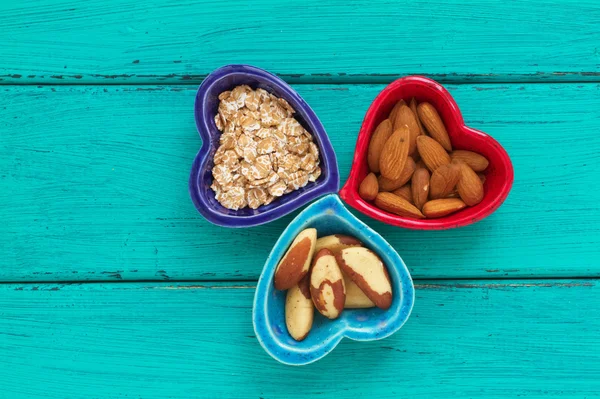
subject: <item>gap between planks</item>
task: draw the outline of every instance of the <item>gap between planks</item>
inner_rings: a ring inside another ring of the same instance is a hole
[[[388,84],[401,77],[415,75],[421,75],[435,80],[443,84],[535,84],[553,84],[600,83],[600,72],[561,72],[514,75],[502,74],[431,74],[415,72],[403,74],[388,73],[380,74],[348,74],[342,73],[326,74],[275,74],[289,84],[302,84],[313,85],[320,84],[337,85]],[[0,76],[0,86],[77,86],[81,85],[96,86],[127,85],[137,86],[160,85],[199,85],[209,74],[155,75],[136,75],[132,74],[110,75],[58,75],[46,76],[10,74]]]
[[[595,285],[595,280],[600,280],[600,277],[590,276],[581,276],[577,277],[512,277],[508,279],[488,278],[447,278],[425,279],[413,279],[416,289],[433,289],[449,287],[456,288],[475,288],[484,286],[488,288],[521,287],[552,287],[556,286],[567,287],[583,286],[590,287]],[[243,280],[171,280],[167,281],[157,280],[105,280],[83,281],[46,281],[0,282],[0,289],[4,286],[21,286],[15,290],[21,290],[26,286],[35,291],[41,286],[53,286],[47,290],[57,290],[64,286],[80,286],[96,284],[136,285],[143,284],[152,284],[163,289],[224,289],[228,288],[237,289],[255,288],[257,281],[249,279]]]

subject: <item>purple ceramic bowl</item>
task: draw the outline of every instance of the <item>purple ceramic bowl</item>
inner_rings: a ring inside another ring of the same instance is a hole
[[[228,65],[215,70],[203,81],[198,90],[195,103],[195,117],[197,129],[202,140],[202,146],[193,163],[189,183],[189,189],[192,200],[199,212],[211,223],[222,226],[239,228],[263,224],[279,218],[328,193],[336,193],[339,189],[339,174],[335,154],[326,132],[313,110],[309,106],[288,84],[274,75],[256,67],[245,65]],[[254,89],[261,88],[287,101],[296,111],[295,117],[313,136],[320,150],[320,165],[322,173],[318,180],[277,199],[268,205],[264,205],[255,210],[247,208],[236,211],[227,209],[219,204],[211,187],[212,179],[213,156],[219,145],[220,132],[215,125],[214,118],[217,112],[219,102],[218,97],[220,93],[245,83]]]

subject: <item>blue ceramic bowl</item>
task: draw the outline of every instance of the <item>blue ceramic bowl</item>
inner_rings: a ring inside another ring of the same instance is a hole
[[[200,213],[209,221],[217,225],[229,227],[245,227],[263,224],[283,216],[325,194],[337,192],[339,188],[339,174],[335,154],[326,132],[313,110],[289,85],[279,78],[261,69],[246,65],[230,65],[215,70],[202,83],[197,92],[195,104],[195,117],[197,129],[202,140],[202,146],[193,163],[189,181],[189,191],[194,204]],[[320,165],[322,173],[317,181],[309,184],[303,188],[282,196],[268,205],[262,206],[255,210],[247,208],[236,211],[227,209],[219,204],[211,187],[212,179],[213,156],[218,147],[221,132],[217,129],[214,120],[219,104],[218,96],[222,92],[244,84],[254,88],[262,88],[278,97],[285,99],[296,111],[295,117],[313,136],[320,151]]]
[[[337,195],[328,195],[306,208],[287,227],[275,245],[265,264],[256,289],[253,310],[253,322],[256,335],[263,348],[274,358],[282,363],[292,365],[303,365],[311,363],[327,355],[345,337],[360,341],[378,340],[387,337],[399,330],[409,317],[414,303],[414,286],[408,270],[397,252],[378,234],[351,214],[344,206]],[[275,290],[273,283],[274,272],[279,261],[300,231],[311,227],[316,228],[319,237],[336,233],[354,236],[379,255],[387,267],[392,282],[393,300],[391,307],[385,311],[379,308],[361,309],[345,309],[337,320],[326,319],[315,310],[315,316],[312,328],[305,340],[297,342],[288,333],[285,320],[285,304],[286,292]]]

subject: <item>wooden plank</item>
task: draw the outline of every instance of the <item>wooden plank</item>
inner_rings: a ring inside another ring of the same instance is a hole
[[[583,0],[576,3],[553,0],[514,2],[495,0],[460,1],[424,0],[402,4],[392,1],[308,1],[299,6],[295,0],[222,1],[216,0],[177,3],[161,0],[150,3],[119,0],[91,0],[83,3],[75,0],[26,0],[1,3],[0,8],[0,41],[3,47],[0,62],[0,83],[18,84],[111,83],[197,83],[210,71],[225,64],[248,63],[269,69],[294,82],[387,82],[402,74],[423,74],[448,82],[565,81],[599,81],[600,73],[597,27],[600,22],[600,4],[595,0]]]
[[[192,114],[195,91],[189,87],[110,87],[62,86],[58,87],[3,87],[4,106],[0,107],[0,195],[1,211],[0,236],[0,281],[143,280],[255,280],[273,244],[292,216],[258,228],[231,230],[210,225],[195,211],[187,192],[188,169],[200,145]],[[465,85],[448,87],[463,110],[467,123],[490,133],[506,147],[513,160],[516,177],[513,189],[505,204],[492,217],[470,227],[442,232],[420,232],[395,228],[363,218],[393,244],[416,278],[502,278],[536,276],[600,276],[600,192],[596,182],[600,161],[600,137],[596,134],[600,112],[600,86],[595,84],[541,85]],[[348,175],[356,134],[368,104],[383,85],[320,86],[298,85],[297,89],[314,108],[327,129],[338,157],[342,181]]]
[[[344,340],[331,354],[314,364],[303,367],[283,366],[269,357],[255,339],[250,317],[254,288],[247,286],[218,285],[132,284],[126,283],[67,285],[0,285],[0,396],[42,398],[153,398],[182,397],[224,398],[242,396],[250,398],[303,398],[313,396],[343,398],[372,397],[483,398],[489,399],[523,396],[530,398],[553,397],[592,398],[600,391],[600,321],[597,297],[600,293],[598,281],[540,281],[425,282],[417,285],[415,308],[405,327],[389,339],[366,343]]]

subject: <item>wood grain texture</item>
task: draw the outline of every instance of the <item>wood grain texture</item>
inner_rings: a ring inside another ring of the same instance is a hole
[[[0,62],[0,83],[18,84],[113,83],[198,83],[207,73],[224,64],[249,63],[271,70],[294,82],[387,82],[398,76],[409,74],[423,74],[448,82],[481,81],[599,81],[600,73],[597,27],[600,22],[600,4],[595,0],[583,0],[576,3],[553,0],[541,0],[522,2],[497,0],[459,1],[426,0],[409,2],[383,1],[311,1],[307,2],[258,0],[254,2],[209,0],[198,2],[99,0],[86,1],[25,0],[1,2],[0,7],[0,40],[2,47]]]
[[[6,87],[2,89],[3,103],[0,107],[0,209],[2,220],[0,224],[0,281],[147,280],[256,280],[272,246],[293,215],[261,227],[233,230],[210,225],[196,211],[188,197],[187,182],[190,165],[200,145],[192,114],[195,90],[190,87]],[[415,278],[501,278],[539,276],[600,276],[600,192],[596,183],[600,160],[600,137],[596,134],[600,112],[600,86],[593,84],[531,85],[465,85],[449,87],[470,125],[484,130],[500,141],[511,155],[515,169],[515,185],[505,204],[492,216],[474,226],[442,232],[422,232],[399,229],[361,217],[397,249]],[[322,86],[300,85],[295,87],[312,105],[326,127],[338,157],[342,182],[348,174],[357,133],[366,108],[383,85]]]
[[[395,398],[399,397],[456,398],[556,397],[593,398],[600,390],[600,318],[594,317],[600,310],[597,298],[600,293],[597,280],[476,282],[428,281],[417,285],[415,308],[407,324],[395,335],[385,340],[363,343],[345,340],[324,359],[305,367],[282,366],[267,355],[256,340],[251,322],[253,287],[225,285],[133,284],[126,283],[67,285],[1,285],[0,291],[0,396],[8,398],[164,398],[168,397],[213,398],[304,398],[313,396],[343,398]]]

